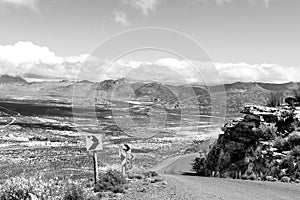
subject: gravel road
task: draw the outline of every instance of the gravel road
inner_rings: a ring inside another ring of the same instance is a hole
[[[181,199],[192,200],[262,200],[266,200],[270,199],[275,200],[300,200],[300,184],[285,183],[277,182],[249,181],[243,180],[225,179],[205,177],[192,176],[180,175],[184,172],[190,172],[190,164],[197,155],[198,154],[190,154],[167,159],[153,169],[160,173],[168,182],[169,186],[176,189],[177,194]]]

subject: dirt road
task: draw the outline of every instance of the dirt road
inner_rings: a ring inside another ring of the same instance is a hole
[[[191,200],[189,199],[202,200],[266,200],[270,199],[275,200],[300,200],[300,184],[285,183],[277,182],[250,181],[204,177],[182,175],[183,172],[191,172],[190,164],[198,154],[191,154],[187,155],[179,156],[165,160],[153,169],[162,175],[169,183],[173,187],[175,187],[182,199]]]

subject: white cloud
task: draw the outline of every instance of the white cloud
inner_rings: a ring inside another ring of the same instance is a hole
[[[216,67],[220,74],[226,82],[247,81],[265,82],[280,83],[294,81],[300,81],[300,69],[295,67],[284,66],[275,64],[258,64],[236,63],[215,63]]]
[[[296,82],[300,80],[300,69],[296,67],[292,67],[274,64],[265,63],[261,64],[233,63],[220,63],[204,62],[193,60],[181,60],[173,58],[163,58],[148,62],[119,60],[111,65],[111,67],[105,72],[105,77],[117,78],[121,78],[125,77],[131,79],[135,79],[147,81],[163,81],[171,83],[187,83],[214,84],[238,82],[238,81],[247,82],[261,82],[280,83],[293,81]]]
[[[58,56],[47,47],[37,45],[30,42],[26,42],[20,41],[13,45],[0,45],[0,74],[18,75],[22,76],[27,73],[41,75],[51,77],[64,77],[70,79],[74,79],[76,76],[79,69],[83,63],[96,62],[96,59],[88,54],[82,54],[77,56],[63,57]]]
[[[60,62],[61,58],[58,57],[46,47],[42,47],[34,44],[31,42],[26,42],[20,41],[13,45],[10,45],[0,46],[0,58],[1,60],[5,60],[14,64],[19,65],[17,64],[28,63],[48,63],[55,64]]]
[[[150,13],[155,11],[157,6],[161,3],[161,0],[123,0],[123,3],[127,5],[129,5],[133,8],[137,9],[138,10],[145,16],[149,15]]]
[[[211,1],[216,2],[217,5],[224,5],[225,3],[229,3],[233,1],[231,0],[198,0],[196,1],[207,2]]]
[[[38,11],[38,5],[40,0],[0,0],[0,8],[5,6],[20,7],[24,7],[29,9],[33,11]]]
[[[216,0],[217,4],[219,5],[223,5],[225,3],[229,3],[233,0]]]
[[[268,8],[271,2],[276,1],[274,0],[245,0],[247,1],[254,5],[259,5],[257,4],[261,5],[261,4],[266,7]],[[212,1],[217,3],[217,5],[224,5],[226,3],[231,3],[235,1],[233,0],[197,0],[195,1],[206,2]]]
[[[126,13],[118,11],[114,12],[114,18],[113,18],[115,22],[116,22],[122,25],[123,26],[129,26],[130,24],[130,23],[127,17]]]
[[[198,61],[188,60],[180,60],[173,58],[162,58],[157,60],[149,61],[137,61],[120,59],[109,66],[109,69],[104,73],[105,77],[109,77],[114,79],[121,78],[126,78],[130,80],[141,81],[156,81],[160,82],[176,84],[199,83],[204,84],[209,81],[215,83],[220,83],[221,81],[216,74],[214,70],[211,66],[214,66],[210,63],[203,63]]]

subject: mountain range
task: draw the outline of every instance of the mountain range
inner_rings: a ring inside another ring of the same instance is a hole
[[[127,100],[148,101],[159,100],[173,104],[179,101],[183,102],[190,101],[190,97],[197,97],[199,102],[199,97],[204,97],[201,99],[209,99],[209,93],[226,91],[227,95],[234,94],[245,94],[243,98],[247,98],[245,95],[255,94],[256,98],[262,95],[268,94],[271,92],[284,91],[288,92],[295,88],[299,88],[300,83],[293,82],[278,84],[272,83],[250,82],[239,82],[222,85],[209,86],[197,85],[168,85],[155,82],[146,83],[140,82],[131,82],[124,78],[115,80],[107,80],[100,82],[93,82],[85,80],[79,81],[70,81],[64,80],[60,81],[30,82],[21,77],[17,77],[6,75],[0,76],[0,90],[1,98],[11,97],[22,98],[25,96],[33,96],[36,98],[43,98],[45,99],[66,97],[65,99],[69,100],[75,96],[82,97],[90,101],[97,99]]]
[[[251,91],[258,90],[279,91],[290,90],[296,88],[300,86],[300,82],[277,83],[273,83],[251,82],[235,82],[233,83],[227,83],[223,85],[206,86],[200,85],[193,85],[193,87],[198,88],[210,88],[210,90],[219,90],[223,88],[227,91]],[[123,79],[111,80],[106,80],[99,83],[92,82],[87,80],[78,81],[78,82],[64,80],[60,81],[52,81],[54,82],[69,82],[70,84],[66,86],[66,90],[74,86],[88,86],[97,85],[98,89],[103,90],[108,90],[112,89],[116,85],[122,83],[123,85],[130,84],[135,88],[136,88],[142,85],[148,84],[150,83],[135,82],[137,83],[130,83],[127,79],[121,78]],[[0,78],[0,85],[7,84],[14,84],[29,85],[33,85],[41,82],[29,82],[20,76],[16,76],[2,75]],[[184,87],[181,85],[174,85],[166,84],[170,87]],[[155,85],[155,82],[150,84]],[[50,81],[44,81],[49,83]]]

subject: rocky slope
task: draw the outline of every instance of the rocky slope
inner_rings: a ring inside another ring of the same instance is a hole
[[[3,75],[1,76],[0,77],[0,84],[27,84],[28,82],[22,78],[17,76],[16,77],[7,75]]]
[[[299,112],[300,108],[290,106],[286,106],[278,108],[265,107],[261,106],[245,106],[241,112],[245,117],[226,123],[222,129],[223,133],[214,144],[207,155],[203,155],[195,160],[193,167],[199,174],[207,176],[227,177],[256,180],[259,179],[272,181],[275,180],[280,180],[284,182],[300,182],[300,134],[298,126],[299,124]]]

